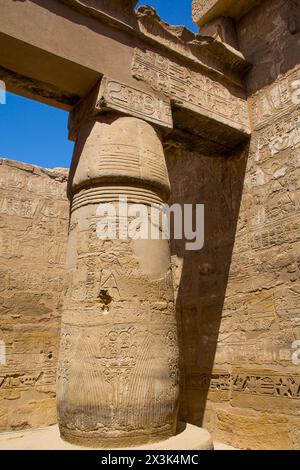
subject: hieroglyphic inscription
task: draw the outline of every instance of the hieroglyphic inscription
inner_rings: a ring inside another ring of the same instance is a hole
[[[265,226],[263,231],[258,232],[254,232],[249,234],[250,245],[253,250],[265,249],[274,246],[285,243],[292,243],[298,241],[300,238],[300,222],[298,216],[294,217],[284,221],[279,225],[270,224],[269,226]]]
[[[246,373],[238,374],[233,374],[232,380],[233,388],[233,392],[245,393],[259,395],[263,395],[284,398],[295,399],[300,400],[300,376],[266,375]]]
[[[254,137],[253,143],[257,154],[258,156],[264,147],[268,147],[272,157],[273,156],[289,148],[294,148],[300,146],[300,117],[297,111],[295,113],[271,125],[260,131],[258,135]]]
[[[180,106],[188,108],[195,112],[199,113],[236,128],[246,133],[250,133],[249,126],[249,120],[247,104],[246,100],[241,96],[237,96],[230,92],[226,86],[210,78],[176,63],[160,55],[150,51],[144,52],[136,47],[132,67],[132,73],[135,78],[142,80],[150,84],[153,89],[164,93],[172,99]]]
[[[265,395],[283,398],[300,399],[300,376],[294,376],[275,374],[264,374],[258,371],[257,373],[239,372],[232,374],[226,372],[201,373],[196,373],[188,375],[187,380],[187,387],[199,390],[204,390],[209,389],[212,391],[228,391],[251,394],[258,395]]]
[[[132,368],[136,365],[137,359],[137,347],[134,326],[126,326],[124,327],[116,327],[108,332],[108,333],[103,339],[100,345],[100,350],[96,357],[103,368],[104,372],[103,372],[105,379],[108,383],[119,382],[122,380],[128,381]]]
[[[157,124],[172,128],[173,124],[172,119],[170,100],[157,97],[152,94],[141,91],[106,77],[102,79],[100,90],[100,108],[104,106],[108,108],[146,119]]]
[[[253,121],[255,129],[259,129],[272,122],[275,118],[277,119],[289,113],[294,109],[298,109],[300,102],[300,70],[298,69],[286,75],[278,80],[272,85],[267,88],[260,91],[253,96],[250,100]]]
[[[56,378],[55,377],[55,370],[47,370],[36,372],[32,371],[14,372],[8,372],[0,376],[0,390],[7,389],[16,389],[28,390],[28,388],[33,387],[45,385],[55,385]]]
[[[190,374],[187,378],[187,383],[188,387],[193,389],[204,390],[209,389],[212,391],[220,390],[221,391],[229,391],[230,389],[231,377],[229,373],[217,373],[213,372],[212,374],[204,373],[198,373]]]
[[[0,312],[1,317],[0,332],[7,346],[6,363],[1,366],[0,375],[0,431],[12,428],[49,425],[56,423],[56,409],[55,392],[57,351],[61,304],[60,298],[63,288],[63,276],[68,219],[68,202],[65,194],[67,174],[66,170],[49,170],[5,159],[0,159],[0,277],[1,281]]]

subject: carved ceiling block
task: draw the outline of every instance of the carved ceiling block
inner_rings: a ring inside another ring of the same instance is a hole
[[[219,17],[224,16],[228,16],[234,18],[239,18],[248,12],[252,8],[261,2],[258,0],[193,0],[192,6],[193,16],[193,20],[199,27],[204,25],[214,20]]]

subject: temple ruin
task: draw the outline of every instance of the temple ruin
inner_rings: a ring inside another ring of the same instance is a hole
[[[136,8],[136,0],[0,0],[0,79],[9,91],[69,111],[69,138],[76,143],[70,171],[59,168],[51,170],[0,158],[0,312],[0,340],[6,344],[6,361],[0,364],[0,432],[59,424],[61,437],[71,444],[103,448],[137,446],[163,441],[174,436],[179,422],[206,429],[214,439],[241,449],[300,449],[300,352],[300,271],[299,169],[300,165],[300,0],[192,0],[193,19],[200,33],[165,23],[149,5]],[[101,202],[116,205],[119,195],[132,202],[149,206],[153,203],[205,204],[205,244],[200,251],[185,251],[184,240],[100,240],[97,236],[97,207]]]

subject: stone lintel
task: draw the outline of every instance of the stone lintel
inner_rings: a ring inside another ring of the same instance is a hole
[[[224,16],[227,16],[238,19],[240,18],[249,11],[255,6],[262,2],[260,0],[193,0],[193,21],[200,27],[209,23],[217,18]]]
[[[146,51],[136,48],[132,65],[132,76],[138,80],[146,82],[153,90],[163,93],[171,99],[173,110],[180,109],[187,114],[202,118],[199,122],[203,122],[203,118],[211,123],[213,129],[215,124],[229,133],[229,140],[233,132],[238,134],[244,139],[251,134],[248,106],[245,94],[241,88],[234,88],[194,69],[186,66],[182,63],[151,51]],[[202,125],[197,125],[197,119],[187,120],[184,116],[183,125],[189,131],[197,134],[203,132]],[[174,118],[174,127],[178,127],[178,122]],[[223,140],[223,130],[221,136],[221,145]],[[193,127],[188,126],[189,121]]]
[[[0,65],[0,78],[5,84],[7,91],[24,96],[31,99],[42,102],[46,104],[68,110],[72,109],[80,99],[79,95],[64,90],[54,85],[19,74]]]
[[[73,107],[73,95],[82,98],[86,96],[94,85],[102,76],[117,77],[120,82],[135,86],[130,76],[130,69],[134,47],[160,52],[171,59],[179,60],[189,68],[197,68],[200,74],[209,74],[232,85],[243,88],[242,78],[249,65],[242,54],[235,49],[211,37],[201,37],[182,27],[173,27],[162,21],[152,8],[146,7],[140,8],[136,14],[130,13],[135,20],[135,27],[99,10],[99,2],[95,0],[93,7],[86,2],[84,7],[83,1],[65,0],[50,2],[46,12],[40,2],[10,2],[0,0],[0,10],[4,20],[0,28],[0,65],[18,74],[55,87],[49,99],[35,87],[32,96],[45,102],[68,110]],[[63,40],[53,41],[53,30]],[[84,41],[82,41],[82,29],[81,25],[85,25]],[[20,20],[24,23],[23,28],[18,27]],[[113,51],[115,60],[110,60]],[[60,90],[64,94],[60,98]],[[58,75],[55,70],[61,70]],[[13,92],[15,87],[10,87]]]
[[[173,124],[170,99],[158,93],[144,91],[125,84],[105,76],[93,89],[88,96],[80,101],[70,114],[69,121],[69,136],[70,140],[76,140],[79,129],[83,122],[88,119],[97,117],[101,113],[112,111],[130,116],[137,117],[149,122],[168,129],[172,128]]]

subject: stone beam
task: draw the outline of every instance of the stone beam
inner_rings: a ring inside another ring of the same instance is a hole
[[[246,98],[242,78],[249,66],[240,52],[213,38],[196,35],[184,28],[171,26],[161,20],[152,7],[141,7],[134,15],[133,8],[135,2],[122,1],[126,8],[118,16],[116,3],[87,0],[28,0],[24,2],[0,0],[0,12],[2,20],[0,26],[0,73],[7,83],[7,89],[71,111],[81,100],[87,97],[103,76],[111,81],[101,106],[101,111],[111,110],[143,119],[166,129],[172,129],[212,141],[215,145],[214,150],[233,148],[250,135],[250,128]],[[171,102],[173,125],[170,109]]]
[[[250,134],[250,126],[248,112],[248,107],[245,94],[240,89],[231,89],[222,83],[215,80],[209,76],[205,76],[195,70],[188,68],[183,64],[165,57],[160,54],[135,48],[132,66],[132,75],[140,81],[144,81],[150,85],[154,90],[162,92],[172,99],[173,106],[188,110],[206,117],[212,121],[221,121],[224,125],[234,129],[242,134]]]
[[[239,19],[241,17],[249,11],[255,6],[262,2],[259,0],[193,0],[193,20],[199,27],[205,25],[218,18],[223,16],[227,17],[226,16]]]

